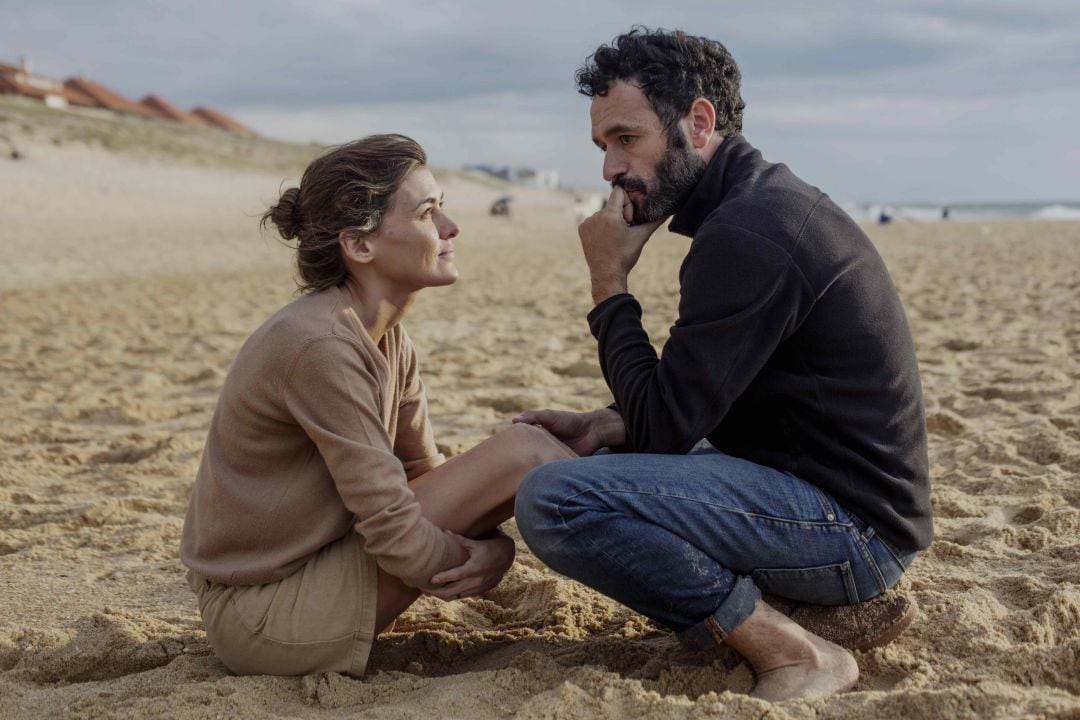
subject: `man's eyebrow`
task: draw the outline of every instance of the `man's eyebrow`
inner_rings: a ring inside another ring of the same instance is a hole
[[[430,203],[435,204],[439,204],[443,201],[445,197],[445,193],[442,193],[438,199],[434,196],[430,196],[422,200],[415,206],[414,210],[418,209],[424,205]]]
[[[640,132],[642,127],[638,125],[633,125],[620,123],[612,126],[606,129],[602,136],[593,136],[592,140],[597,146],[601,146],[601,141],[600,137],[611,137],[609,136],[624,134],[630,132]]]

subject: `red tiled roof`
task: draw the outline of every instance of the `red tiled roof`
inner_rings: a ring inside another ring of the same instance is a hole
[[[191,110],[192,114],[205,120],[222,129],[239,134],[255,136],[256,134],[254,131],[219,111],[206,107],[200,106]]]
[[[215,126],[206,119],[183,110],[175,105],[156,95],[151,94],[140,100],[139,104],[149,109],[157,116],[184,124],[205,127]]]
[[[81,77],[68,79],[64,84],[66,88],[90,97],[97,102],[100,107],[152,117],[155,113],[149,109],[123,96],[100,84]]]
[[[72,85],[65,83],[63,87],[63,95],[67,100],[70,105],[85,107],[106,107],[92,96]]]
[[[19,67],[0,62],[0,93],[15,93],[41,99],[51,95],[63,97],[71,105],[87,107],[98,107],[150,117],[167,119],[194,126],[215,127],[238,134],[256,136],[254,131],[218,110],[203,106],[186,111],[156,95],[148,95],[137,103],[100,84],[82,77],[73,77],[63,82],[27,72]]]

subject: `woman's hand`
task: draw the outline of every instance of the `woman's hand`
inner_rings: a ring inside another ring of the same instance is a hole
[[[580,456],[590,456],[603,447],[612,447],[622,445],[626,437],[625,426],[619,413],[609,407],[590,412],[581,413],[568,411],[546,410],[526,411],[513,418],[512,423],[527,423],[542,427]]]
[[[514,541],[496,528],[489,539],[475,540],[462,536],[448,530],[443,530],[461,546],[467,556],[465,562],[457,567],[439,572],[431,578],[432,589],[425,589],[425,593],[447,601],[479,595],[494,587],[499,583],[514,561],[516,550]]]

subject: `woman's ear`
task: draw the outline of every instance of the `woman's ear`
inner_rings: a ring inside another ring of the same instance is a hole
[[[349,260],[364,264],[369,263],[375,258],[375,244],[371,235],[352,228],[345,228],[338,233],[339,244],[344,255]]]

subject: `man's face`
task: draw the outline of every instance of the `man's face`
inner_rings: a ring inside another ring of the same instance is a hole
[[[668,133],[640,88],[626,82],[617,82],[610,87],[606,95],[593,97],[591,112],[593,142],[604,152],[603,176],[605,180],[626,190],[633,209],[632,225],[659,221],[673,214],[684,202],[704,171],[705,161],[689,147],[682,128],[677,124]]]

